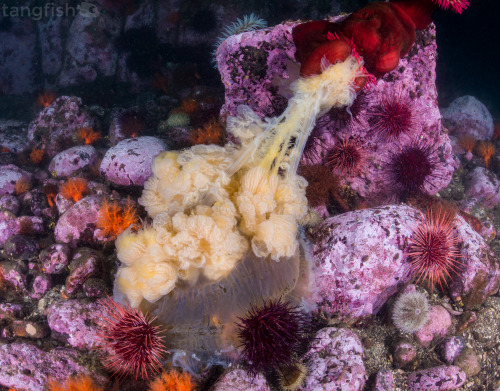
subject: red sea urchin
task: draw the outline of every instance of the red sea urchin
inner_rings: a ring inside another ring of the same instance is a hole
[[[411,273],[418,276],[417,282],[427,280],[431,288],[437,282],[442,289],[442,283],[446,284],[446,277],[451,277],[450,272],[457,274],[461,270],[460,266],[463,264],[457,260],[462,256],[457,246],[459,239],[454,229],[453,218],[448,214],[441,211],[433,212],[429,211],[425,219],[414,231],[410,239],[410,244],[409,251],[406,255],[408,256]]]
[[[434,0],[435,3],[440,7],[446,10],[450,7],[451,7],[451,9],[457,13],[461,14],[470,4],[469,0]]]
[[[369,122],[372,132],[391,141],[397,139],[404,133],[408,134],[416,130],[418,123],[418,115],[409,95],[401,92],[387,95],[385,93],[381,98],[379,104],[375,105],[369,112]]]
[[[361,141],[360,140],[346,135],[343,139],[336,137],[336,144],[327,152],[325,160],[327,165],[337,174],[345,174],[349,177],[352,177],[362,171],[366,164],[366,154]]]
[[[158,373],[161,366],[160,360],[166,351],[163,346],[160,327],[151,325],[155,318],[150,319],[139,310],[117,303],[109,298],[100,301],[106,307],[106,314],[101,321],[99,334],[102,339],[100,349],[103,353],[103,363],[105,367],[119,377],[130,375],[139,378],[147,379],[150,372]]]
[[[283,302],[279,299],[272,299],[259,306],[252,305],[246,316],[239,318],[238,329],[238,336],[243,348],[241,355],[249,367],[249,372],[253,375],[273,369],[281,370],[286,367],[294,367],[297,363],[296,353],[306,339],[311,327],[309,322],[299,309],[287,302]]]
[[[412,142],[411,144],[400,147],[399,151],[391,154],[390,160],[388,163],[387,173],[391,187],[403,197],[425,193],[425,184],[432,185],[431,179],[439,177],[437,165],[438,166],[439,161],[436,150],[432,145],[423,143]]]

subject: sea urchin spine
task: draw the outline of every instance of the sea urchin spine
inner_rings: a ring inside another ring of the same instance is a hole
[[[366,154],[362,144],[359,139],[347,136],[343,139],[337,137],[336,144],[326,153],[326,165],[330,167],[336,174],[345,174],[350,177],[355,175],[362,171],[366,164]]]
[[[139,378],[147,379],[150,372],[158,373],[161,366],[160,360],[165,352],[159,326],[151,325],[156,318],[150,319],[139,310],[117,303],[109,298],[100,301],[107,312],[100,325],[100,335],[102,342],[100,348],[103,353],[103,363],[105,367],[119,377],[130,375]]]
[[[278,369],[286,367],[293,367],[297,365],[296,353],[305,340],[310,329],[310,323],[297,307],[293,307],[290,303],[272,299],[259,306],[252,305],[246,316],[239,318],[240,321],[237,325],[239,329],[238,336],[243,348],[241,356],[247,362],[250,374],[255,375],[259,372],[264,372],[270,369]]]
[[[459,239],[454,229],[453,218],[448,214],[441,211],[435,212],[429,212],[425,220],[419,224],[410,239],[410,245],[408,255],[411,273],[418,276],[417,282],[424,280],[428,281],[430,288],[437,282],[443,290],[442,282],[446,285],[446,277],[451,277],[451,273],[458,274],[463,264],[457,259],[461,257],[460,251],[457,246]]]
[[[393,314],[392,318],[395,326],[404,333],[413,333],[419,331],[426,323],[428,319],[429,309],[427,298],[421,293],[417,291],[409,291],[401,294],[397,299],[392,310]]]

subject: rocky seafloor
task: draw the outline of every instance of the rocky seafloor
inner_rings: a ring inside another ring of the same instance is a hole
[[[419,34],[418,43],[396,68],[361,95],[351,114],[335,108],[318,120],[314,136],[320,140],[302,162],[302,170],[317,167],[340,140],[353,135],[363,147],[364,169],[342,179],[321,202],[310,203],[315,219],[301,230],[311,268],[309,291],[303,295],[317,331],[301,357],[307,371],[301,390],[498,390],[500,378],[500,293],[500,240],[495,229],[500,226],[500,150],[500,136],[485,105],[469,95],[458,99],[448,108],[438,108],[435,83],[436,33],[432,26]],[[113,242],[116,234],[101,218],[105,205],[132,205],[146,222],[146,213],[137,202],[155,157],[159,152],[187,147],[197,142],[225,141],[220,125],[213,139],[207,136],[214,128],[196,129],[196,123],[219,110],[216,100],[203,89],[193,88],[181,98],[158,94],[134,106],[111,108],[84,105],[78,96],[59,96],[27,123],[6,118],[0,121],[0,247],[0,385],[7,389],[42,391],[49,377],[63,382],[68,376],[87,374],[108,389],[147,390],[147,383],[128,379],[116,384],[106,371],[95,348],[102,342],[98,331],[104,308],[99,299],[113,294],[113,281],[118,265]],[[297,74],[290,23],[228,38],[216,54],[226,94],[220,122],[238,113],[238,105],[246,104],[262,118],[279,114],[287,104],[290,83]],[[428,200],[400,199],[392,183],[389,166],[402,147],[413,144],[432,145],[434,175],[425,183],[425,194],[453,205],[457,212],[453,227],[459,242],[460,272],[453,273],[443,289],[416,283],[416,277],[408,272],[408,241],[423,221]],[[203,390],[277,390],[277,380],[267,374],[249,375],[244,362],[234,359],[227,368],[216,367],[195,377]],[[371,132],[374,115],[386,99],[397,98],[407,93],[418,121],[402,141],[386,140]],[[393,323],[393,307],[398,294],[419,290],[429,300],[429,321],[416,333],[403,333]]]

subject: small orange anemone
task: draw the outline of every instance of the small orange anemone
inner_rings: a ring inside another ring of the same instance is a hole
[[[101,138],[101,134],[88,127],[86,127],[78,130],[77,135],[78,138],[83,141],[87,145],[93,144],[93,143]]]
[[[14,190],[17,195],[20,195],[25,193],[30,190],[31,186],[30,180],[29,179],[25,177],[20,177],[22,178],[18,179],[15,185]]]
[[[41,163],[45,155],[45,150],[41,149],[33,148],[29,156],[31,163],[36,165],[37,164]]]
[[[199,128],[192,131],[190,137],[192,144],[221,144],[222,140],[223,133],[223,129],[221,125],[218,121],[214,119],[209,122],[202,127],[204,128]]]
[[[86,179],[76,177],[78,178],[71,178],[66,181],[61,187],[60,192],[63,197],[69,200],[73,200],[75,203],[82,199],[84,195],[88,194],[88,188]]]
[[[74,377],[69,378],[63,385],[54,379],[49,379],[46,385],[48,391],[102,391],[103,388],[96,386],[93,381],[91,377],[86,375],[82,376]]]
[[[174,369],[170,371],[165,371],[150,384],[150,391],[167,391],[171,390],[182,391],[191,391],[195,389],[195,385],[190,375],[186,373],[180,373]]]
[[[463,135],[459,140],[459,144],[462,149],[466,152],[471,152],[473,151],[476,144],[476,140],[473,136],[469,135]]]
[[[58,186],[55,184],[51,183],[47,183],[43,186],[42,190],[45,195],[46,195],[48,204],[51,207],[55,205],[55,199],[59,190]]]
[[[137,213],[133,203],[130,199],[123,205],[115,201],[111,202],[105,200],[99,211],[97,223],[97,227],[102,230],[103,235],[113,240],[128,227],[137,223],[138,219]]]
[[[49,106],[56,98],[56,94],[50,91],[46,91],[38,95],[37,100],[37,104],[42,107],[45,108]]]
[[[491,158],[495,153],[495,148],[494,146],[491,142],[485,141],[479,143],[478,148],[478,154],[483,160],[485,164],[486,168],[489,168],[489,165]]]

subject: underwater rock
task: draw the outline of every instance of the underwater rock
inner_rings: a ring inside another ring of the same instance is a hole
[[[440,355],[444,362],[448,364],[452,364],[454,360],[463,349],[465,346],[465,342],[464,337],[460,336],[451,336],[445,338],[442,342],[440,346]]]
[[[0,213],[0,247],[3,247],[8,238],[18,233],[18,225],[16,216],[11,212],[3,209]]]
[[[257,391],[269,391],[270,389],[265,379],[262,374],[258,374],[254,376],[250,376],[247,372],[241,369],[233,369],[222,375],[220,379],[217,382],[212,391],[232,391],[236,390]]]
[[[467,198],[471,199],[473,198],[486,207],[493,208],[500,203],[500,182],[498,178],[494,173],[483,167],[477,167],[469,173],[465,179],[466,193]]]
[[[451,325],[451,317],[448,311],[444,307],[437,305],[430,307],[429,314],[429,319],[425,326],[414,334],[417,341],[421,346],[425,347],[429,347],[431,343],[434,339],[441,338],[445,337]]]
[[[154,137],[146,136],[123,140],[108,150],[105,155],[101,163],[100,170],[107,180],[117,185],[128,186],[134,185],[143,186],[145,181],[151,176],[152,172],[151,167],[154,157],[165,150],[165,144],[160,140]]]
[[[52,280],[50,275],[41,274],[36,276],[33,280],[31,292],[29,294],[31,298],[37,299],[41,299],[52,287]]]
[[[0,195],[11,194],[15,194],[15,185],[20,179],[25,180],[30,184],[32,179],[32,174],[29,173],[12,164],[0,166]]]
[[[39,41],[41,52],[41,64],[43,75],[55,75],[59,73],[62,67],[63,62],[64,44],[65,43],[64,36],[66,33],[65,28],[69,22],[69,15],[55,18],[45,18],[37,22]]]
[[[117,64],[117,51],[114,42],[121,32],[122,22],[119,16],[112,13],[101,12],[95,17],[91,17],[78,13],[72,21],[69,31],[65,47],[66,48],[65,59],[62,71],[58,78],[58,85],[62,87],[66,87],[80,84],[82,80],[89,82],[93,82],[99,77],[114,76]]]
[[[0,145],[4,148],[8,149],[9,151],[17,154],[25,151],[29,149],[29,146],[27,142],[27,124],[19,121],[13,120],[0,120]]]
[[[452,281],[449,287],[449,292],[452,298],[456,301],[462,301],[466,310],[471,310],[479,308],[486,298],[497,292],[500,286],[500,265],[499,261],[482,236],[471,227],[461,216],[457,216],[455,223],[458,238],[463,241],[463,245],[459,247],[461,254],[459,261],[465,264],[460,267],[460,274],[452,274]]]
[[[474,350],[466,346],[461,352],[455,359],[453,363],[464,371],[468,377],[476,376],[481,370],[481,366],[480,361],[482,360],[478,356]]]
[[[20,208],[20,204],[18,198],[12,195],[3,195],[5,196],[0,196],[0,208],[2,208],[11,212],[15,215],[19,213]]]
[[[28,128],[28,140],[31,147],[45,150],[49,158],[54,157],[57,153],[75,145],[76,143],[75,135],[80,128],[97,128],[97,122],[83,105],[80,98],[72,96],[61,96],[55,100],[52,104],[41,111],[36,119],[31,122]]]
[[[394,199],[394,190],[390,173],[392,160],[404,146],[413,145],[429,149],[434,166],[422,187],[426,193],[434,195],[449,184],[454,168],[454,162],[450,141],[441,124],[441,115],[438,108],[435,80],[436,50],[435,29],[433,25],[425,30],[417,32],[417,40],[409,54],[401,59],[397,68],[380,79],[375,86],[362,92],[349,111],[334,109],[318,119],[316,128],[319,132],[328,134],[324,142],[320,142],[319,153],[324,158],[330,148],[337,144],[334,135],[343,139],[352,135],[364,157],[363,169],[350,176],[342,175],[342,183],[350,187],[373,204],[385,203]],[[269,29],[253,31],[228,38],[217,50],[217,61],[225,89],[225,105],[220,113],[223,117],[236,114],[238,105],[249,105],[261,118],[274,116],[281,113],[287,105],[290,93],[286,91],[291,83],[298,78],[298,65],[294,59],[295,49],[291,32],[298,23],[288,22]],[[372,130],[371,121],[384,102],[399,101],[407,101],[416,126],[405,127],[405,133],[398,139],[392,139]]]
[[[363,349],[362,344],[358,336],[352,330],[333,328],[329,327],[323,329],[318,332],[312,346],[305,356],[304,364],[310,369],[303,383],[302,389],[313,391],[332,391],[340,389],[344,391],[357,391],[362,390],[365,383],[366,374],[363,359]]]
[[[58,177],[69,176],[79,170],[90,166],[95,163],[98,157],[98,153],[96,149],[89,145],[82,145],[70,148],[59,153],[53,158],[49,165],[49,171],[56,173]]]
[[[394,348],[394,352],[393,354],[394,360],[398,365],[402,367],[406,366],[414,361],[417,355],[417,351],[411,340],[405,338],[397,342]]]
[[[9,290],[9,293],[25,294],[27,291],[26,287],[27,283],[27,276],[26,269],[19,262],[9,261],[4,262],[0,262],[0,274],[2,277],[2,283],[14,290]]]
[[[420,391],[424,390],[433,391],[444,391],[455,390],[464,384],[466,379],[466,374],[456,366],[444,366],[444,365],[410,373],[407,378],[407,383],[409,391]]]
[[[47,351],[42,350],[31,344],[22,343],[1,344],[0,349],[0,384],[4,386],[20,390],[43,391],[49,376],[59,381],[65,381],[68,377],[77,373],[80,375],[92,375],[95,380],[98,375],[101,383],[103,382],[102,374],[97,374],[81,364],[81,358],[79,354],[76,350],[68,348],[58,348]]]
[[[68,300],[56,302],[50,305],[45,312],[49,326],[52,332],[53,337],[67,343],[73,347],[85,349],[90,349],[96,346],[100,343],[100,339],[97,335],[97,330],[96,326],[102,318],[105,308],[98,302],[90,302],[87,300],[76,300],[70,299]]]
[[[24,310],[24,308],[21,304],[17,304],[5,302],[1,302],[3,303],[0,303],[0,320],[6,319],[10,319],[11,320],[17,318],[21,316]]]
[[[39,246],[36,240],[30,237],[23,235],[12,235],[4,244],[4,252],[7,257],[12,260],[17,261],[24,261],[32,259],[38,256]]]
[[[0,47],[0,57],[2,60],[0,64],[0,83],[2,86],[2,95],[14,95],[31,94],[40,88],[40,80],[37,76],[38,67],[37,44],[37,38],[35,29],[36,23],[30,18],[25,18],[21,11],[22,17],[6,17],[12,24],[10,31],[4,31],[0,32],[0,39],[2,43]],[[8,5],[6,12],[5,8],[2,13],[4,16],[8,16]]]
[[[323,312],[329,316],[361,317],[376,314],[388,298],[397,292],[400,286],[409,280],[404,259],[405,238],[411,237],[413,225],[421,219],[420,212],[408,206],[391,206],[361,210],[347,213],[326,219],[315,228],[311,236],[314,281],[312,299]]]
[[[485,105],[472,96],[464,96],[456,99],[451,103],[449,107],[441,110],[443,118],[443,123],[450,132],[452,134],[456,136],[470,135],[479,140],[489,140],[493,137],[494,126],[492,117]]]
[[[382,370],[377,373],[375,380],[375,383],[372,390],[375,391],[393,391],[395,387],[394,374],[389,370]]]
[[[54,234],[57,241],[68,244],[73,248],[80,244],[92,244],[96,243],[98,239],[95,233],[96,225],[98,218],[98,212],[105,197],[98,195],[92,195],[84,198],[73,205],[60,217],[55,227]]]
[[[19,337],[35,339],[43,339],[48,335],[49,331],[47,325],[41,322],[37,322],[24,320],[16,320],[12,322],[12,329],[15,335]]]
[[[75,250],[72,261],[69,265],[70,273],[66,280],[65,287],[66,293],[71,296],[80,288],[87,279],[99,275],[101,271],[101,257],[98,251],[88,248],[80,248]]]
[[[41,266],[43,272],[49,274],[58,274],[63,273],[68,265],[71,252],[69,246],[65,244],[53,244],[50,246],[42,250],[39,255],[39,259]]]

